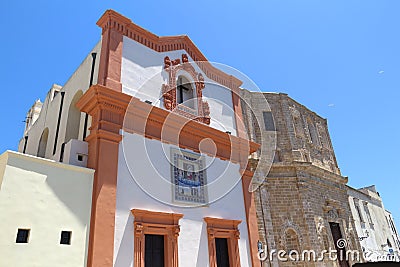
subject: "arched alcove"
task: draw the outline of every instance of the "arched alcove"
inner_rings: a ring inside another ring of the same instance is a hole
[[[46,127],[43,131],[39,140],[39,144],[37,152],[37,156],[40,157],[44,158],[45,156],[47,146],[49,131],[50,130]]]
[[[65,142],[66,143],[72,139],[78,139],[80,123],[81,112],[80,111],[76,106],[77,101],[78,101],[83,94],[83,93],[80,89],[74,96],[69,106],[68,113],[66,128],[65,139],[64,143]]]
[[[308,119],[307,121],[309,133],[310,134],[311,142],[315,145],[320,145],[318,134],[315,126],[311,119]]]
[[[288,253],[292,251],[296,251],[300,253],[300,247],[299,238],[295,230],[288,228],[285,232],[285,248]]]

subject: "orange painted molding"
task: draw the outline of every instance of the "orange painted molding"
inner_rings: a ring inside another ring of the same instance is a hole
[[[204,220],[207,224],[208,243],[209,259],[210,267],[217,267],[216,248],[215,242],[215,238],[226,238],[228,242],[229,265],[233,267],[240,267],[240,260],[238,243],[238,239],[240,239],[240,233],[238,229],[238,225],[242,222],[239,220],[230,220],[217,218],[205,217]]]
[[[212,139],[216,146],[216,156],[222,159],[239,163],[243,167],[247,163],[248,155],[257,150],[259,145],[246,139],[227,134],[202,123],[188,119],[180,115],[148,104],[130,96],[101,85],[92,85],[78,102],[76,107],[92,116],[92,124],[90,130],[90,134],[86,139],[89,145],[88,167],[96,170],[94,179],[93,190],[92,210],[88,256],[88,267],[101,267],[112,266],[114,246],[114,233],[116,198],[116,186],[117,180],[119,144],[122,138],[120,134],[121,129],[127,132],[139,134],[149,138],[160,140],[161,142],[173,144],[183,148],[199,152],[199,144],[201,140],[208,138]],[[206,222],[215,227],[223,227],[227,230],[227,225],[220,225],[218,219],[207,218]],[[142,216],[151,217],[140,211],[132,211],[136,219]],[[161,215],[157,217],[158,222],[169,221],[168,217]],[[211,154],[215,152],[211,148],[208,152],[207,147],[201,152]],[[177,214],[173,219],[178,220]],[[235,222],[237,227],[238,221],[230,221]]]
[[[183,214],[173,213],[156,212],[152,211],[137,209],[132,209],[131,212],[135,218],[135,222],[145,222],[151,224],[158,224],[173,225],[177,225],[179,221],[183,216]]]
[[[102,43],[100,55],[100,59],[98,77],[98,81],[97,83],[108,87],[116,91],[122,92],[121,75],[122,52],[123,46],[123,34],[109,24],[105,23],[104,27],[102,27]]]
[[[251,256],[252,266],[256,266],[259,262],[258,253],[258,247],[259,235],[258,230],[257,209],[255,203],[254,196],[253,192],[249,190],[252,180],[254,174],[255,173],[247,169],[241,171],[242,175],[242,186],[245,208],[246,214],[246,218],[249,240],[249,247]]]
[[[97,25],[102,28],[104,40],[107,33],[111,31],[118,32],[121,36],[125,36],[157,52],[165,52],[179,50],[186,50],[187,52],[194,61],[198,61],[198,65],[206,75],[206,76],[220,84],[225,86],[238,93],[241,85],[242,81],[237,78],[222,71],[210,64],[207,59],[196,46],[187,35],[160,37],[148,31],[132,22],[131,20],[118,13],[113,10],[107,10],[98,21]],[[112,41],[110,47],[115,49],[117,55],[119,56],[119,48],[116,44],[119,40],[120,37],[115,36],[110,37]],[[104,74],[99,73],[99,78],[104,78]]]
[[[92,116],[92,122],[90,134],[86,139],[88,143],[88,167],[95,170],[93,185],[91,216],[89,241],[87,267],[111,267],[113,263],[116,199],[116,192],[119,144],[123,137],[119,133],[122,126],[125,111],[130,99],[123,94],[99,85],[95,85],[90,88],[80,99],[76,105],[80,110],[89,114]]]
[[[146,210],[132,209],[131,211],[134,217],[134,267],[144,267],[145,265],[144,259],[145,247],[145,235],[147,234],[164,235],[164,251],[165,249],[164,257],[165,267],[178,267],[178,238],[180,230],[179,221],[183,216],[182,214],[173,213],[155,212]]]
[[[187,118],[180,115],[148,104],[136,98],[120,92],[117,92],[101,85],[93,85],[81,98],[76,106],[82,111],[93,115],[91,131],[95,131],[99,134],[104,130],[119,135],[119,129],[123,128],[125,132],[140,134],[146,137],[177,145],[181,147],[195,151],[200,152],[199,145],[200,141],[208,137],[213,140],[217,149],[216,156],[224,160],[230,160],[236,163],[247,164],[248,156],[259,148],[259,144],[253,142],[241,137],[237,137],[213,128],[201,123]],[[106,107],[115,113],[114,122],[103,120],[98,120],[96,116],[99,112],[94,111],[100,107]],[[212,155],[215,151],[203,151]],[[88,140],[92,137],[88,136]]]
[[[124,127],[124,131],[143,135],[148,138],[152,138],[167,143],[174,144],[200,153],[199,144],[203,139],[209,138],[212,139],[216,147],[216,156],[224,160],[228,160],[246,166],[248,159],[248,155],[254,152],[258,149],[259,145],[244,138],[234,136],[208,126],[204,124],[187,118],[180,115],[145,103],[136,98],[133,98],[127,110]],[[208,151],[202,148],[202,152],[212,155],[215,151],[211,149]]]
[[[247,136],[247,133],[245,127],[242,115],[241,100],[239,93],[240,92],[232,91],[231,90],[232,98],[232,103],[234,111],[235,117],[236,126],[237,130],[237,136],[244,138],[248,137]]]

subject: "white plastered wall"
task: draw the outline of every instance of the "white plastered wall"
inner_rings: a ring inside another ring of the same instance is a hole
[[[367,252],[371,252],[371,260],[376,261],[378,255],[383,257],[388,255],[388,246],[386,246],[388,238],[394,247],[395,243],[391,235],[390,229],[386,220],[384,207],[382,202],[380,202],[381,206],[379,206],[367,199],[369,199],[367,195],[363,196],[361,192],[354,193],[354,189],[348,190],[349,198],[349,203],[354,221],[358,237],[363,238],[359,241],[361,245]],[[358,199],[361,212],[364,222],[366,228],[362,228],[360,219],[354,203],[354,198]],[[373,225],[371,228],[367,215],[364,209],[364,202],[368,202],[367,206],[369,210]],[[375,202],[379,201],[376,197]],[[369,192],[373,194],[377,193]],[[381,262],[384,259],[380,259]]]
[[[100,59],[101,42],[98,42],[94,48],[90,52],[77,69],[71,76],[61,90],[61,92],[65,92],[62,114],[61,118],[57,144],[56,154],[53,156],[53,149],[54,145],[61,98],[61,93],[59,93],[53,98],[49,91],[44,101],[40,115],[27,134],[28,138],[26,153],[32,155],[37,155],[37,152],[40,138],[43,131],[47,126],[49,129],[49,133],[46,151],[45,158],[50,158],[59,161],[60,148],[65,139],[65,135],[68,116],[68,111],[74,96],[80,90],[84,93],[89,88],[90,76],[92,65],[92,59],[91,52],[97,52],[93,83],[93,84],[97,84],[98,70]],[[82,141],[85,114],[81,113],[78,139]],[[22,139],[19,146],[19,152],[22,152],[24,140]],[[90,127],[90,119],[88,125]],[[90,134],[88,130],[87,135]]]
[[[172,213],[180,213],[184,215],[179,223],[181,228],[178,240],[179,267],[205,267],[209,265],[208,242],[206,224],[203,217],[213,217],[227,219],[241,220],[239,227],[240,234],[239,245],[241,267],[251,266],[250,259],[247,227],[242,187],[239,172],[239,166],[216,158],[207,169],[207,179],[209,184],[218,179],[224,184],[229,184],[228,180],[237,181],[229,192],[230,186],[226,186],[228,193],[218,200],[207,206],[194,208],[172,206],[162,202],[172,200],[172,185],[167,182],[162,182],[162,179],[171,179],[171,167],[164,152],[169,153],[172,145],[164,145],[164,151],[160,141],[147,139],[137,134],[124,134],[123,142],[120,146],[118,168],[117,195],[117,205],[115,225],[114,266],[119,267],[132,266],[133,261],[134,241],[133,216],[130,209],[141,209],[153,211]],[[212,188],[221,187],[214,183],[209,189],[209,200],[216,198],[217,190]],[[146,189],[150,194],[146,193],[139,185],[142,181],[146,181]],[[213,160],[207,156],[205,160],[209,163]],[[150,195],[158,195],[161,202]]]
[[[67,267],[86,266],[87,248],[89,233],[93,176],[94,170],[67,165],[14,152],[8,151],[0,156],[0,169],[4,169],[0,191],[0,266]],[[30,230],[28,243],[16,243],[16,237],[18,228]],[[60,245],[60,237],[63,230],[72,232],[71,245]]]
[[[164,108],[162,100],[162,84],[168,83],[168,74],[163,69],[165,55],[172,60],[179,58],[181,59],[182,54],[188,54],[185,50],[179,50],[167,52],[157,52],[125,36],[123,42],[122,64],[121,75],[122,91],[127,94],[137,97],[143,101],[148,100],[154,103],[153,105]],[[209,103],[211,121],[210,126],[224,132],[229,131],[236,136],[236,124],[232,101],[232,95],[229,89],[208,78],[195,63],[193,65],[196,71],[203,74],[205,81],[205,88],[203,91],[203,99]],[[188,55],[189,62],[193,62],[192,58]]]

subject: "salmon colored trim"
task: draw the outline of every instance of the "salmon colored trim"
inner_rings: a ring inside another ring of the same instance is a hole
[[[253,193],[249,190],[254,173],[246,168],[240,171],[242,175],[242,184],[243,196],[245,207],[246,219],[249,239],[250,259],[251,257],[252,266],[256,266],[259,260],[258,257],[258,242],[259,238],[258,227],[258,223],[255,202]],[[235,116],[236,121],[237,135],[243,138],[247,138],[246,130],[243,121],[241,103],[241,99],[237,92],[232,91],[232,100]]]
[[[246,214],[246,218],[249,240],[249,247],[251,256],[252,266],[256,266],[259,262],[258,253],[258,242],[259,238],[258,227],[258,222],[257,218],[256,207],[253,193],[249,190],[254,172],[248,170],[244,170],[242,177],[242,187]]]
[[[175,113],[147,104],[133,97],[127,111],[125,119],[124,131],[131,133],[135,133],[167,143],[173,144],[192,150],[196,152],[200,152],[199,148],[199,144],[203,139],[208,138],[212,139],[216,147],[216,155],[213,148],[208,151],[203,149],[201,152],[215,156],[225,160],[229,160],[235,163],[240,163],[243,169],[247,165],[248,159],[248,155],[254,152],[258,149],[259,145],[244,138],[234,136],[208,126],[204,124],[187,118]]]
[[[116,134],[119,134],[119,128],[123,126],[123,130],[130,133],[140,134],[146,137],[162,141],[162,142],[177,145],[183,148],[192,150],[200,153],[199,146],[200,141],[206,138],[212,139],[217,147],[216,156],[224,160],[230,160],[237,163],[247,164],[248,156],[259,148],[259,144],[255,143],[244,138],[234,136],[211,127],[202,123],[188,119],[180,115],[148,104],[136,98],[123,93],[117,92],[100,85],[93,85],[81,98],[77,105],[83,112],[92,113],[96,116],[101,113],[91,111],[98,109],[96,104],[103,108],[107,106],[118,110],[119,114],[117,120],[117,127],[106,120],[101,120],[98,124],[102,126],[97,134],[101,134],[102,130],[106,129]],[[92,131],[97,129],[96,123],[92,123]],[[212,148],[210,151],[203,151],[201,152],[213,154]],[[99,120],[95,116],[92,120]],[[93,98],[97,101],[88,101]],[[80,108],[85,105],[84,109]]]
[[[167,110],[174,111],[186,117],[209,125],[210,123],[210,115],[209,104],[203,100],[203,96],[202,92],[205,87],[203,74],[197,72],[193,66],[192,63],[188,62],[188,58],[186,54],[182,54],[182,65],[179,58],[172,61],[167,55],[164,59],[164,68],[168,75],[168,82],[162,86],[162,89],[164,106]],[[196,97],[197,106],[195,110],[185,106],[177,103],[177,79],[179,78],[177,74],[180,70],[184,70],[191,78],[194,83],[195,87]]]
[[[113,10],[107,10],[98,21],[97,25],[103,29],[103,37],[108,36],[105,32],[118,32],[120,36],[112,36],[113,40],[112,44],[116,45],[113,41],[117,42],[121,36],[125,36],[157,52],[165,52],[179,50],[186,50],[187,52],[194,61],[198,61],[198,66],[200,67],[207,77],[239,93],[239,88],[242,83],[242,81],[233,76],[226,73],[213,66],[209,63],[207,59],[190,39],[187,35],[160,37],[148,31],[132,22],[131,20],[118,13]],[[104,78],[104,74],[99,74],[99,78]],[[118,48],[115,52],[119,53]],[[117,69],[111,71],[117,71]]]
[[[92,125],[90,129],[90,135],[85,139],[88,143],[88,167],[95,170],[93,185],[91,216],[87,267],[109,267],[113,265],[115,212],[116,208],[116,191],[118,164],[118,159],[119,143],[122,138],[118,131],[121,129],[126,108],[129,102],[130,97],[107,88],[99,86],[92,86],[78,101],[77,106],[82,112],[86,112],[92,116]]]
[[[100,59],[98,77],[98,84],[106,86],[120,92],[122,91],[121,76],[122,51],[123,45],[123,35],[119,31],[108,25],[104,25],[102,32],[102,41]]]
[[[171,213],[155,212],[145,210],[133,209],[131,211],[134,217],[134,267],[144,267],[145,265],[144,258],[145,260],[145,234],[151,234],[162,235],[164,236],[165,264],[166,267],[178,267],[178,238],[180,230],[179,221],[183,216],[182,214]]]
[[[147,138],[153,138],[165,143],[171,143],[190,150],[199,152],[199,142],[206,138],[211,138],[216,145],[216,157],[234,162],[239,162],[241,166],[247,163],[247,156],[257,150],[259,145],[246,139],[230,135],[193,120],[189,120],[179,115],[148,104],[128,95],[100,85],[93,85],[78,101],[77,106],[81,111],[92,115],[92,125],[90,129],[90,134],[86,139],[89,145],[88,167],[96,170],[94,178],[88,257],[88,267],[99,267],[112,266],[113,262],[116,198],[116,189],[118,165],[118,150],[121,139],[120,130],[143,135]],[[209,219],[214,225],[217,221]],[[213,153],[212,148],[209,153]]]
[[[237,132],[237,136],[247,139],[247,133],[244,124],[242,115],[241,100],[240,95],[239,97],[239,92],[233,91],[231,91],[232,97],[232,101],[235,117],[236,126]]]
[[[241,237],[237,226],[242,222],[239,220],[229,220],[216,218],[206,217],[204,219],[207,224],[208,244],[209,255],[209,259],[210,267],[217,267],[216,252],[215,238],[226,238],[228,241],[229,265],[233,267],[240,267],[240,260],[238,244],[238,239]]]

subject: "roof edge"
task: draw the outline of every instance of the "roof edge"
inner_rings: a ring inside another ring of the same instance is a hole
[[[200,50],[187,35],[167,36],[159,36],[141,27],[134,23],[128,18],[113,10],[110,9],[105,11],[96,24],[102,28],[103,32],[109,29],[115,30],[119,32],[123,35],[145,46],[158,52],[166,52],[180,50],[185,50],[194,61],[199,63],[198,65],[207,77],[235,91],[238,91],[243,82],[238,78],[223,71],[215,67],[211,64]]]

